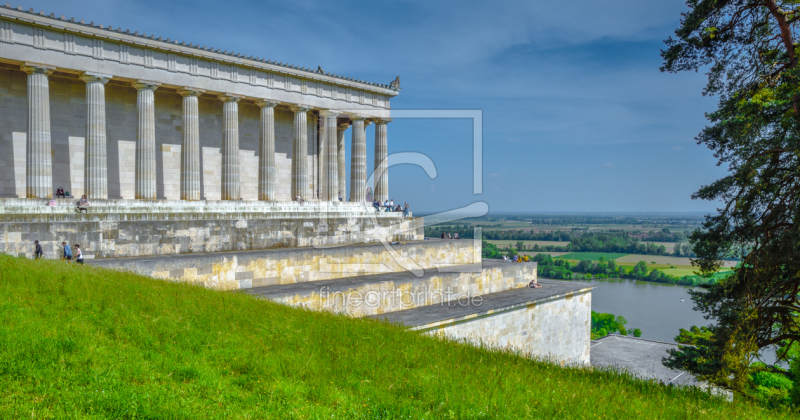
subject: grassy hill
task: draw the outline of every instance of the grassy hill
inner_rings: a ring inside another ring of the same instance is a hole
[[[558,367],[498,351],[491,351],[427,337],[387,324],[289,308],[236,293],[210,291],[198,287],[52,261],[34,261],[0,255],[0,418],[335,418],[580,418],[584,419],[607,418],[737,418],[760,419],[789,418],[791,413],[768,411],[744,402],[728,403],[693,390],[673,389],[605,371]]]

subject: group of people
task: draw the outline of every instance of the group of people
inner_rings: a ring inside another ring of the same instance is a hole
[[[456,232],[451,236],[452,235],[448,232],[442,232],[441,237],[441,239],[460,239],[458,232]]]
[[[87,195],[83,195],[76,203],[76,212],[87,212],[88,208],[90,204],[86,196]],[[58,188],[56,194],[56,198],[61,197],[69,197],[69,192],[67,192],[65,196],[62,188]],[[47,205],[50,206],[57,206],[58,204],[55,199],[50,199]]]
[[[385,200],[383,204],[378,200],[373,200],[372,203],[373,207],[377,209],[377,211],[396,212],[404,212],[404,215],[407,216],[410,205],[406,202],[403,206],[399,205],[395,205],[393,199],[391,200]]]
[[[74,258],[77,263],[84,264],[84,257],[81,249],[79,244],[74,244],[75,252],[74,256],[72,249],[66,242],[62,242],[62,255],[61,259],[64,260],[68,263]],[[42,247],[39,241],[37,240],[34,241],[35,247],[34,255],[35,259],[41,259],[44,255]]]

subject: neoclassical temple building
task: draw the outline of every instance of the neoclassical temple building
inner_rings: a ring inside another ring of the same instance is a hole
[[[545,288],[526,288],[537,281],[537,264],[482,261],[480,232],[471,240],[424,239],[424,219],[409,213],[378,211],[365,201],[367,188],[373,188],[375,199],[405,199],[389,196],[387,136],[391,98],[399,94],[399,77],[386,86],[254,57],[97,23],[5,6],[0,12],[0,253],[32,258],[37,240],[48,260],[63,257],[62,244],[79,245],[88,266],[130,270],[152,277],[192,283],[215,289],[237,290],[282,303],[355,316],[384,318],[424,333],[512,349],[538,357],[553,357],[566,363],[583,364],[589,362],[591,285],[574,282],[544,282]],[[374,157],[367,157],[366,126],[375,124]],[[76,198],[87,194],[90,206],[77,209]],[[55,198],[58,188],[69,191],[71,198]],[[345,149],[348,130],[351,134],[351,149]]]
[[[52,197],[59,186],[78,198],[85,193],[89,199],[293,201],[298,196],[307,201],[336,201],[340,193],[345,201],[363,201],[368,177],[365,127],[375,123],[375,168],[387,157],[387,124],[390,120],[390,99],[399,93],[399,81],[381,85],[255,57],[92,22],[15,8],[0,7],[0,184],[0,196],[43,199]],[[373,187],[377,199],[389,199],[387,176],[376,177]],[[352,150],[345,150],[345,130],[352,126]],[[349,190],[345,166],[350,165]]]

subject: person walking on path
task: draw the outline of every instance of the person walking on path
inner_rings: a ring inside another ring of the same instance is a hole
[[[38,240],[35,240],[35,251],[34,253],[35,259],[39,259],[43,257],[43,251],[41,246]]]
[[[70,247],[66,242],[62,242],[63,254],[63,255],[62,259],[66,260],[67,263],[69,263],[73,255],[72,256],[72,251]]]
[[[80,264],[84,264],[84,260],[83,256],[82,251],[79,244],[75,244],[76,254],[76,262]]]

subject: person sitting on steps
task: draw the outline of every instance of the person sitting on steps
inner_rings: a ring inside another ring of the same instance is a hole
[[[79,212],[84,211],[82,212],[87,212],[89,204],[88,200],[86,196],[87,195],[83,195],[76,205],[77,210],[75,211]]]
[[[63,188],[61,187],[59,187],[56,192],[56,198],[66,198],[65,192]]]

